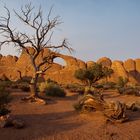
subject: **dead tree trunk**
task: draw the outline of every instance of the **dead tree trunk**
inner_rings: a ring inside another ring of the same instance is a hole
[[[39,97],[37,87],[38,80],[39,74],[35,74],[35,77],[31,79],[30,86],[30,92],[32,97],[40,98]]]
[[[83,112],[84,111],[99,111],[103,112],[103,113],[108,119],[109,120],[113,122],[120,122],[120,123],[128,120],[128,118],[127,118],[125,113],[126,109],[126,105],[118,101],[110,102],[106,102],[108,101],[103,100],[102,95],[101,97],[98,93],[98,95],[92,95],[88,94],[88,95],[83,96],[78,102],[75,106],[79,107],[75,109],[77,109]]]

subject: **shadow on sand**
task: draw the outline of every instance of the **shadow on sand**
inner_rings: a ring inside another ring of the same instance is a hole
[[[42,114],[37,114],[17,115],[14,117],[21,119],[25,122],[26,126],[25,128],[20,130],[8,128],[6,129],[0,129],[0,137],[4,140],[19,140],[23,139],[28,140],[33,139],[37,139],[41,137],[46,137],[55,135],[59,133],[65,133],[66,131],[73,130],[83,125],[84,125],[84,123],[79,121],[76,120],[78,119],[72,119],[75,118],[77,115],[77,113],[73,111],[69,111],[69,112],[54,113]]]

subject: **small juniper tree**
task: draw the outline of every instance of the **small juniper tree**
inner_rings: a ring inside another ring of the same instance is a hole
[[[3,7],[6,9],[7,13],[7,17],[1,17],[0,20],[0,35],[3,36],[4,40],[0,42],[0,46],[12,44],[19,47],[29,56],[31,63],[31,64],[34,69],[30,87],[31,92],[31,96],[28,98],[39,98],[39,95],[37,91],[37,85],[39,74],[44,72],[50,68],[52,62],[53,56],[53,55],[52,51],[49,51],[48,55],[44,57],[42,61],[38,64],[36,60],[41,53],[44,48],[56,50],[60,48],[65,48],[71,51],[72,49],[68,47],[66,39],[63,40],[61,44],[56,46],[51,44],[50,41],[52,37],[53,29],[54,31],[55,27],[61,24],[59,15],[53,18],[51,18],[51,13],[52,9],[50,9],[49,14],[48,14],[46,19],[43,18],[43,14],[41,9],[40,7],[38,11],[34,12],[34,8],[32,4],[28,4],[23,7],[21,7],[21,10],[18,14],[18,12],[14,10],[14,12],[17,17],[20,21],[24,23],[24,27],[28,29],[33,31],[33,34],[31,35],[28,34],[23,31],[18,30],[18,31],[12,27],[11,22],[11,12],[7,7]],[[30,53],[28,46],[32,47],[34,49],[35,53]],[[42,68],[43,64],[44,65],[47,64],[49,65],[43,69]]]
[[[90,87],[92,86],[92,84],[96,82],[102,78],[108,76],[108,73],[110,76],[110,72],[108,71],[112,71],[110,68],[104,67],[100,64],[95,63],[94,65],[85,69],[79,69],[75,71],[75,77],[83,82]]]

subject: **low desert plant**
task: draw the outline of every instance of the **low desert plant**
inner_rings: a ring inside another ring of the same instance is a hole
[[[66,93],[59,85],[51,83],[48,83],[45,90],[46,95],[49,96],[63,97],[67,94]]]
[[[45,81],[48,83],[50,83],[59,84],[57,82],[49,78]]]
[[[61,97],[65,97],[66,93],[59,85],[52,82],[48,83],[49,82],[43,82],[45,83],[41,83],[39,87],[39,91],[41,92],[45,92],[47,96]]]
[[[11,100],[11,99],[10,95],[8,91],[6,91],[5,87],[0,87],[0,116],[5,115],[11,112],[10,111],[8,108],[8,104]]]
[[[115,89],[116,87],[116,83],[112,82],[107,82],[103,84],[103,88],[104,90],[109,89]]]
[[[12,83],[12,81],[8,80],[3,80],[5,81],[0,81],[0,86],[3,87],[11,87]]]
[[[118,79],[117,86],[121,88],[125,87],[127,85],[128,81],[128,79],[126,78],[124,78],[120,76]]]
[[[30,83],[31,79],[31,77],[25,76],[20,79],[15,82],[19,83]]]
[[[123,88],[118,88],[118,92],[123,95],[133,95],[140,96],[140,90],[138,88],[130,87],[121,87]]]
[[[102,89],[103,88],[103,84],[97,84],[93,86],[98,89]]]
[[[76,84],[69,84],[64,87],[69,90],[71,92],[78,92],[79,94],[83,94],[84,92],[84,87],[82,85]]]

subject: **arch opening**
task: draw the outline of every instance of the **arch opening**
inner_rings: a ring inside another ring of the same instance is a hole
[[[54,58],[53,62],[58,64],[64,67],[67,65],[64,59],[60,58],[61,57],[57,57],[55,58]]]

